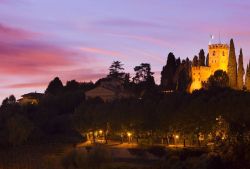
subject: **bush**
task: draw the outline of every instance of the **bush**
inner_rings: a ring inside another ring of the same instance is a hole
[[[14,116],[7,120],[7,126],[6,126],[8,133],[8,142],[12,145],[17,146],[15,145],[20,145],[26,142],[28,139],[33,129],[33,126],[31,122],[26,118],[20,115],[14,115]]]
[[[147,151],[151,154],[152,154],[157,157],[160,158],[164,157],[167,153],[166,154],[166,150],[165,147],[159,146],[154,146],[147,149]]]
[[[111,161],[111,158],[108,151],[102,146],[97,145],[89,150],[91,151],[87,152],[82,150],[76,150],[76,149],[68,153],[62,160],[62,164],[64,168],[64,169],[68,169],[70,168],[75,169],[79,168],[84,169],[100,169],[102,168]]]
[[[182,149],[184,150],[180,151],[180,155],[178,156],[180,156],[180,160],[184,161],[185,160],[189,157],[200,157],[202,154],[207,153],[203,150],[197,149]]]
[[[145,157],[146,155],[146,150],[141,148],[129,148],[128,150],[130,154],[138,157]]]

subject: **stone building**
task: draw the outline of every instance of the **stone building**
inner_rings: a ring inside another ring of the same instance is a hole
[[[208,46],[209,52],[209,61],[208,65],[204,66],[197,65],[193,66],[192,66],[191,70],[192,84],[191,82],[190,92],[194,91],[195,90],[201,89],[203,85],[203,83],[207,82],[208,78],[212,75],[213,75],[215,71],[220,70],[226,71],[227,73],[228,68],[229,48],[230,47],[226,44],[212,44]]]
[[[39,93],[33,92],[35,93],[30,93],[22,95],[20,99],[18,101],[19,104],[24,105],[31,105],[29,104],[33,105],[37,105],[40,101],[44,95],[45,94]]]
[[[132,93],[125,89],[124,90],[123,81],[117,79],[113,79],[105,78],[106,79],[102,79],[100,83],[93,89],[85,92],[85,96],[87,100],[89,99],[98,98],[102,99],[104,102],[108,102],[113,101],[119,99],[132,97],[133,96]]]

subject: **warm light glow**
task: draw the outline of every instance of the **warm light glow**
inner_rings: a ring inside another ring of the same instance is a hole
[[[175,138],[178,139],[179,139],[179,135],[175,135]]]
[[[128,137],[131,137],[132,135],[132,133],[128,132],[127,133]]]
[[[101,130],[99,130],[99,134],[102,134],[104,132]]]
[[[209,61],[208,66],[192,66],[191,72],[192,78],[192,83],[190,88],[190,92],[193,92],[194,90],[198,90],[202,88],[202,83],[207,81],[210,76],[214,74],[214,72],[218,70],[222,70],[227,72],[228,62],[229,47],[225,44],[211,44],[213,45],[209,45]]]

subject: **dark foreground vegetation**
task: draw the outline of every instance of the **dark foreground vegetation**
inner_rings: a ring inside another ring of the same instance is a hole
[[[0,122],[1,130],[1,146],[11,152],[26,145],[35,147],[38,145],[46,147],[51,144],[65,143],[73,145],[82,142],[86,140],[85,133],[92,132],[102,129],[106,134],[105,138],[108,142],[111,141],[127,142],[126,132],[132,132],[133,142],[141,146],[159,144],[163,145],[180,144],[190,148],[178,150],[172,150],[173,154],[168,156],[168,149],[166,152],[155,148],[146,150],[154,154],[158,154],[160,161],[159,168],[177,168],[188,166],[195,168],[212,168],[208,166],[231,169],[249,168],[250,139],[250,108],[249,103],[250,97],[250,93],[246,92],[220,88],[216,89],[197,91],[191,94],[177,92],[165,94],[158,92],[150,92],[142,98],[138,98],[119,100],[113,102],[105,103],[99,99],[89,100],[85,100],[82,89],[70,93],[66,91],[56,95],[46,95],[38,105],[28,105],[22,106],[17,103],[13,97],[8,98],[1,106]],[[131,154],[140,156],[141,147],[137,150],[128,150]],[[206,150],[205,153],[196,153],[190,146]],[[177,143],[174,137],[177,133],[179,136]],[[213,143],[213,146],[208,146],[209,143]],[[203,134],[204,138],[200,139]]]
[[[59,78],[55,78],[48,86],[45,93],[39,100],[39,104],[20,104],[13,95],[5,99],[0,108],[0,143],[2,156],[6,155],[0,162],[5,166],[7,160],[11,164],[13,159],[18,159],[16,152],[26,146],[30,146],[33,151],[39,154],[40,150],[35,147],[41,146],[48,150],[51,144],[55,147],[60,144],[68,145],[68,149],[74,149],[68,153],[62,150],[60,155],[55,157],[61,166],[66,169],[75,168],[87,168],[91,169],[108,168],[151,168],[196,169],[200,168],[208,169],[213,168],[239,169],[250,168],[250,104],[250,93],[243,90],[233,90],[228,87],[228,78],[225,72],[219,71],[209,78],[204,90],[195,91],[191,94],[185,92],[188,85],[185,72],[179,79],[181,83],[177,83],[181,90],[171,90],[167,92],[155,84],[149,64],[142,64],[135,68],[136,74],[132,82],[127,74],[120,72],[121,68],[118,63],[114,63],[106,80],[114,78],[122,79],[124,88],[132,92],[133,96],[129,98],[117,99],[111,102],[104,102],[101,98],[86,99],[85,92],[98,86],[102,79],[94,83],[80,83],[73,80],[63,85]],[[82,148],[76,148],[76,144],[89,140],[96,144],[101,134],[107,145],[113,141],[121,143],[135,143],[139,147],[132,149],[126,149],[131,155],[142,160],[145,165],[127,166],[132,160],[124,161],[124,167],[114,155],[109,158],[110,148],[99,146],[88,149]],[[173,146],[183,146],[184,148],[164,149]],[[148,159],[147,154],[152,155],[156,161]],[[46,156],[46,151],[39,156]],[[39,168],[31,166],[26,168]],[[154,147],[160,145],[165,147]],[[42,168],[49,168],[49,165]],[[21,151],[24,155],[26,151]],[[52,154],[57,154],[55,150]]]

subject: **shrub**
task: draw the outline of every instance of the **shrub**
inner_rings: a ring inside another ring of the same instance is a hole
[[[147,151],[151,154],[152,154],[157,157],[160,158],[164,157],[166,155],[166,151],[165,147],[161,146],[154,146],[147,149]]]
[[[141,148],[129,148],[128,150],[130,154],[138,157],[145,157],[146,155],[146,150]]]
[[[102,168],[111,161],[111,159],[108,151],[102,146],[98,146],[100,145],[94,147],[87,153],[84,151],[80,150],[76,150],[76,149],[68,153],[62,160],[62,164],[64,168],[64,169],[68,169],[70,168],[75,169],[79,168],[84,169],[100,169]]]

